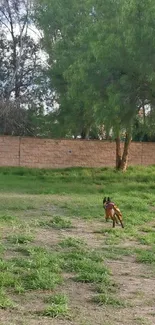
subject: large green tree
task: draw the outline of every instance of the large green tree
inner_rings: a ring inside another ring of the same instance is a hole
[[[74,127],[75,123],[77,133],[82,125],[81,133],[88,134],[91,128],[95,124],[104,124],[107,130],[112,130],[114,138],[116,139],[116,168],[125,170],[127,166],[127,162],[129,147],[131,142],[133,126],[135,125],[135,119],[141,107],[145,110],[146,105],[154,106],[155,88],[155,57],[154,53],[155,45],[155,5],[153,0],[145,1],[147,0],[85,0],[81,1],[71,0],[61,0],[57,1],[51,0],[38,1],[36,12],[37,20],[44,33],[44,37],[43,42],[49,56],[49,74],[52,84],[54,85],[60,107],[56,116]],[[121,132],[125,133],[125,138],[123,151],[121,153]]]

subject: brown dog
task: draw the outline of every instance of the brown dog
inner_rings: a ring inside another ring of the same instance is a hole
[[[108,198],[105,197],[103,200],[103,206],[105,210],[106,215],[105,216],[106,222],[110,217],[113,221],[113,228],[115,227],[115,223],[119,224],[118,223],[118,219],[120,222],[123,229],[124,227],[122,220],[122,214],[118,207],[114,204],[116,203],[111,202],[111,200],[108,196]]]

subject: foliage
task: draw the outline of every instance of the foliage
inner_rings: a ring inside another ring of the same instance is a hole
[[[116,167],[125,169],[127,164],[128,150],[131,141],[131,137],[135,120],[141,108],[145,110],[147,105],[153,108],[154,102],[155,67],[154,50],[154,46],[155,8],[153,0],[148,2],[137,0],[135,2],[126,0],[116,1],[111,0],[97,1],[88,0],[80,1],[71,0],[55,2],[46,0],[42,1],[38,0],[38,4],[36,10],[36,19],[44,34],[43,44],[49,56],[49,77],[53,83],[54,87],[60,107],[53,116],[59,131],[63,130],[67,136],[75,136],[80,135],[84,138],[87,138],[93,128],[98,128],[104,125],[106,136],[112,131],[113,138],[117,138],[117,156]],[[120,133],[123,131],[125,135],[125,141],[124,152],[121,154],[120,139]]]
[[[1,118],[0,123],[0,134],[23,135],[40,135],[44,130],[40,127],[43,125],[44,109],[52,106],[52,95],[48,85],[48,79],[46,75],[46,68],[44,64],[45,60],[45,54],[41,48],[40,42],[40,38],[32,20],[33,8],[33,4],[31,0],[26,1],[16,0],[2,0],[0,7],[0,114]]]

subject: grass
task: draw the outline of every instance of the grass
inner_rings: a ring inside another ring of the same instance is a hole
[[[105,246],[102,250],[102,251],[104,255],[107,259],[117,260],[121,260],[124,258],[122,257],[134,255],[135,251],[135,249],[133,248],[126,248],[119,246],[116,247],[114,246],[111,247],[111,245],[107,247],[105,249]]]
[[[0,284],[2,288],[14,288],[15,291],[21,293],[27,290],[48,289],[54,289],[58,284],[62,283],[61,269],[59,263],[60,265],[61,259],[58,264],[58,256],[54,253],[50,253],[44,249],[37,247],[31,247],[29,250],[29,256],[26,258],[12,258],[6,261],[3,259],[1,259],[1,267],[2,271],[0,273]]]
[[[117,261],[134,255],[136,262],[155,266],[155,229],[153,225],[154,221],[155,197],[155,165],[146,168],[140,167],[135,168],[130,167],[124,175],[109,168],[92,169],[88,168],[72,168],[57,170],[40,170],[21,168],[0,168],[0,225],[1,229],[0,260],[0,283],[1,289],[0,308],[14,308],[13,298],[18,301],[20,311],[20,297],[25,297],[30,293],[34,298],[41,292],[44,306],[38,311],[32,310],[33,317],[39,314],[40,318],[48,317],[61,318],[70,317],[70,298],[61,293],[61,288],[66,285],[65,273],[71,275],[70,281],[77,282],[77,286],[90,284],[94,293],[94,298],[90,301],[99,305],[108,305],[115,308],[125,307],[127,303],[118,299],[119,287],[112,280],[112,275],[105,262],[110,259]],[[103,196],[109,196],[116,202],[123,214],[125,229],[118,226],[113,230],[111,222],[105,224],[102,203]],[[81,219],[87,221],[94,232],[94,236],[99,236],[101,243],[100,247],[90,246],[85,237],[85,229],[81,229],[82,239],[74,236],[73,219],[80,223]],[[132,244],[128,247],[122,246],[126,240]]]
[[[85,242],[77,238],[69,237],[67,238],[64,240],[63,240],[59,243],[60,247],[65,248],[71,248],[69,247],[80,248],[82,245],[82,247],[87,244],[83,243]]]
[[[1,215],[0,213],[0,223],[14,223],[16,221],[16,217],[12,215],[4,214]]]
[[[7,308],[11,309],[15,307],[15,303],[9,298],[7,296],[5,292],[1,289],[0,292],[0,308],[3,309],[9,309]]]
[[[54,318],[60,318],[69,317],[69,316],[68,297],[66,295],[62,294],[56,294],[49,296],[44,300],[46,304],[47,302],[48,304],[48,305],[40,314],[44,316],[48,316]]]
[[[137,262],[147,264],[154,264],[155,266],[155,247],[152,247],[154,248],[148,250],[136,249],[136,254],[137,252],[136,258]]]
[[[148,318],[146,319],[142,317],[137,317],[135,318],[137,325],[151,325],[150,320],[149,322]]]
[[[114,307],[125,307],[126,305],[124,301],[115,297],[114,297],[111,295],[102,293],[97,295],[93,298],[93,301],[99,305],[110,305]]]
[[[61,216],[54,216],[53,218],[49,220],[45,220],[40,222],[40,226],[51,228],[50,227],[57,229],[63,229],[72,228],[72,224],[70,220],[66,218],[62,218]]]
[[[146,245],[150,245],[155,244],[155,234],[154,232],[150,232],[148,233],[144,235],[145,234],[140,234],[138,235],[138,239],[140,243]]]
[[[7,239],[10,243],[15,244],[26,244],[30,242],[33,242],[34,238],[32,235],[24,234],[15,234],[17,235],[9,236],[8,235]]]
[[[85,194],[89,192],[89,194],[94,194],[97,192],[102,194],[105,192],[110,195],[114,193],[119,193],[120,190],[124,189],[125,190],[124,194],[134,192],[135,188],[142,191],[145,189],[145,194],[149,196],[151,185],[151,190],[155,190],[154,182],[155,174],[155,170],[154,165],[146,168],[140,167],[135,168],[129,167],[128,171],[124,174],[118,173],[111,169],[105,168],[96,169],[86,168],[73,168],[49,170],[42,169],[40,170],[36,169],[18,168],[0,168],[0,177],[2,186],[0,190],[2,193],[9,191],[10,192],[36,194],[60,194],[62,195],[70,193],[77,194]],[[112,179],[113,181],[113,186],[106,187],[106,191],[104,190],[103,185],[108,183]],[[118,182],[119,184],[119,191],[118,190]]]

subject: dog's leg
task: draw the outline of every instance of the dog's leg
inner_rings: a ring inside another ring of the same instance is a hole
[[[115,228],[115,216],[113,219],[113,228]]]
[[[118,218],[121,224],[122,228],[124,228],[124,225],[122,219],[122,215],[117,215]]]
[[[119,224],[116,213],[115,215],[115,220],[117,224]]]
[[[106,211],[105,218],[106,222],[108,222],[109,216],[107,209]]]
[[[122,221],[120,221],[122,228],[124,228],[124,225]]]

